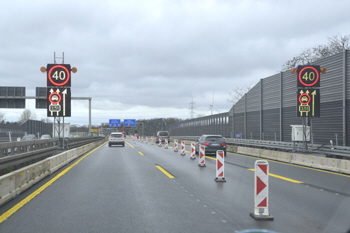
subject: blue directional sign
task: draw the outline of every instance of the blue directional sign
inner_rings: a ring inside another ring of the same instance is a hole
[[[124,127],[136,127],[136,119],[124,119]]]
[[[120,127],[121,126],[121,122],[120,119],[109,119],[109,126],[112,127]]]

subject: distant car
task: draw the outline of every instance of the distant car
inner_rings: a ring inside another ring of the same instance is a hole
[[[198,154],[199,154],[199,147],[201,146],[205,146],[205,154],[207,155],[212,154],[216,155],[216,151],[219,150],[223,150],[224,152],[225,157],[226,155],[226,143],[224,137],[223,137],[220,135],[202,135],[198,140],[195,147],[195,153]]]
[[[51,139],[51,136],[49,134],[45,134],[41,136],[40,139]]]
[[[160,138],[162,143],[165,142],[165,139],[168,139],[168,142],[170,142],[170,135],[168,131],[158,131],[156,137],[156,143],[159,143],[159,138]]]
[[[109,147],[111,147],[113,145],[122,145],[124,148],[125,144],[125,141],[123,133],[119,132],[114,132],[110,134],[109,139]]]
[[[37,139],[35,135],[33,134],[28,134],[24,136],[23,136],[21,140],[23,141],[36,140]]]

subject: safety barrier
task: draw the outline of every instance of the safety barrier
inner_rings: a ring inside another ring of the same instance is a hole
[[[88,151],[104,143],[105,139],[100,141],[94,142],[87,145],[64,152],[30,165],[17,170],[2,176],[0,176],[0,206],[12,199],[39,181],[48,176],[70,162],[75,159],[84,154]]]
[[[190,159],[194,160],[195,158],[196,160],[195,148],[195,144],[193,141],[191,144],[191,154]]]
[[[178,140],[176,139],[174,139],[174,152],[178,152]]]
[[[185,141],[181,141],[181,155],[186,155],[185,152]]]
[[[237,146],[237,153],[249,155],[283,162],[295,164],[310,167],[322,169],[337,172],[343,173],[350,174],[350,160],[330,158],[319,156],[304,154],[284,152],[282,151],[276,151],[264,149]]]
[[[225,154],[223,150],[217,150],[216,155],[216,179],[215,177],[214,181],[219,182],[226,182],[225,178],[224,177],[224,154]]]
[[[199,151],[199,162],[198,166],[201,167],[206,167],[205,160],[205,146],[200,146]]]
[[[165,139],[165,149],[168,149],[168,139]]]
[[[265,160],[256,160],[255,163],[254,189],[254,211],[250,214],[254,219],[259,220],[273,220],[273,216],[270,215],[269,210],[269,181],[268,183],[269,175],[269,165],[267,161]]]

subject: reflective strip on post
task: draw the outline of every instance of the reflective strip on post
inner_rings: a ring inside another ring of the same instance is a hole
[[[178,152],[178,140],[176,139],[174,139],[174,152]]]
[[[200,146],[199,149],[199,162],[198,166],[201,167],[206,167],[205,162],[205,146]]]
[[[268,209],[269,201],[268,195],[269,185],[268,179],[269,177],[269,165],[267,161],[265,160],[257,160],[255,163],[255,173],[254,180],[255,178],[254,186],[255,184],[254,191],[254,212],[249,214],[255,219],[260,220],[273,220],[273,218],[269,213],[269,207]]]
[[[224,151],[222,150],[217,150],[216,153],[216,179],[215,177],[214,181],[219,182],[226,182],[225,178],[224,177]]]
[[[193,142],[191,142],[191,154],[190,159],[194,160],[195,158],[196,160],[195,147],[195,143]]]
[[[183,141],[181,141],[181,155],[185,155],[185,142]]]
[[[165,139],[165,149],[168,149],[168,139]]]

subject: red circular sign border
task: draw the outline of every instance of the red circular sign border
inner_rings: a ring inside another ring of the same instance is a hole
[[[306,105],[310,103],[311,99],[309,94],[305,93],[304,93],[300,95],[299,98],[299,103],[302,105]],[[301,97],[303,96],[307,96],[308,98],[308,102],[305,103],[301,101]]]
[[[303,84],[305,86],[309,86],[307,87],[313,86],[318,82],[320,75],[318,71],[315,67],[309,66],[305,66],[307,67],[302,68],[299,73],[298,76],[299,82]],[[303,82],[301,76],[303,75],[301,75],[304,70],[307,69],[309,68],[315,71],[316,75],[316,79],[313,83],[309,84],[307,84]]]
[[[52,67],[51,67],[50,71],[49,69],[48,77],[51,83],[55,84],[57,86],[64,86],[70,79],[70,75],[69,70],[65,67],[61,65],[56,65]],[[51,75],[52,71],[56,68],[62,68],[66,71],[67,77],[66,81],[60,84],[59,84],[52,80]]]
[[[54,104],[58,104],[61,100],[61,95],[57,92],[52,92],[49,96],[49,98],[48,98],[51,103]],[[51,101],[51,98],[53,94],[56,94],[59,98],[60,99],[56,102]]]

